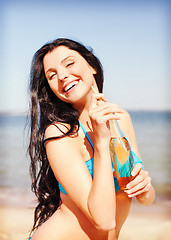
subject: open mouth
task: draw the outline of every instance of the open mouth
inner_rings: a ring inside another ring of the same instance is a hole
[[[70,83],[65,87],[64,87],[63,91],[66,92],[68,92],[78,84],[79,80],[76,80]]]

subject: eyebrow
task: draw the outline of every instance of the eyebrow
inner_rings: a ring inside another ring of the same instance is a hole
[[[68,59],[69,58],[74,56],[71,55],[69,56],[68,56],[61,61],[62,63]]]
[[[45,75],[49,72],[53,71],[57,71],[53,68],[49,68],[45,73]],[[73,57],[74,56],[68,56],[61,61],[62,63],[66,61],[68,58]]]

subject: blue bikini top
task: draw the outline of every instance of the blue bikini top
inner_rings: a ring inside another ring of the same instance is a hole
[[[90,159],[85,162],[90,173],[93,179],[94,171],[94,157]],[[85,134],[85,135],[87,138],[93,149],[93,156],[94,154],[94,146],[88,134],[82,124],[79,121],[79,124]],[[142,162],[140,158],[132,151],[133,156],[135,164],[137,163],[141,163],[142,165]],[[114,176],[113,175],[114,179],[115,191],[116,192],[120,189],[119,186],[117,178]],[[67,194],[67,193],[63,187],[58,180],[58,185],[61,192],[65,194]],[[119,169],[119,167],[123,169],[125,166],[125,168],[127,167],[126,164],[121,165],[119,161],[117,161],[118,167]],[[115,170],[112,162],[112,167],[114,173]],[[115,139],[113,139],[113,144],[115,144]]]

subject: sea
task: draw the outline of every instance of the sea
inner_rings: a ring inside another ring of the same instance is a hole
[[[157,111],[129,111],[131,116],[135,132],[140,153],[145,167],[152,179],[152,183],[154,186],[157,194],[171,196],[171,112]],[[27,197],[31,188],[31,183],[29,175],[29,168],[30,162],[27,150],[29,139],[28,127],[26,123],[26,116],[22,115],[18,116],[12,115],[0,115],[0,203],[5,202],[6,198],[16,194],[16,192],[20,192]],[[15,201],[17,201],[16,197]]]

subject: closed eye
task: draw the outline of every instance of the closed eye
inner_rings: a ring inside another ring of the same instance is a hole
[[[57,73],[55,73],[51,74],[48,78],[49,80],[53,80],[51,79],[54,78],[56,74]]]
[[[74,64],[74,62],[70,62],[65,66],[68,67]]]

